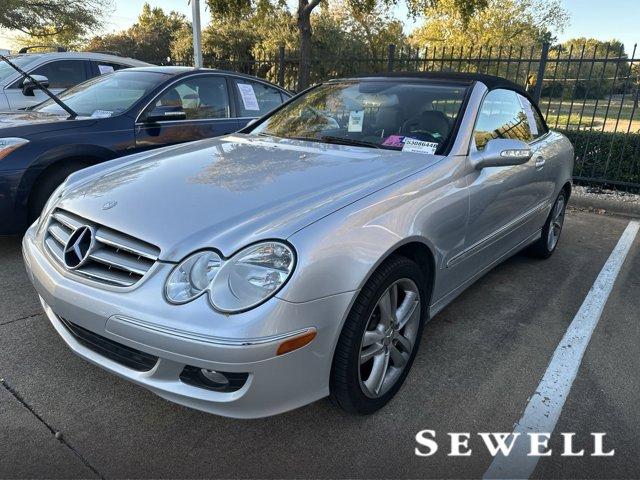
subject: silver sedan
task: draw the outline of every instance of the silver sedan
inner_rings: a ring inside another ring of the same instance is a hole
[[[23,240],[24,259],[30,276],[53,327],[76,354],[173,402],[225,416],[251,418],[280,413],[328,396],[346,411],[364,414],[380,409],[399,391],[417,352],[425,323],[488,270],[523,248],[539,258],[548,258],[556,250],[571,189],[573,148],[564,135],[549,130],[535,103],[519,86],[498,77],[455,74],[408,74],[328,81],[305,92],[238,133],[128,156],[72,174],[50,199],[39,220],[30,227]],[[240,99],[249,110],[255,103],[255,92],[246,90]]]

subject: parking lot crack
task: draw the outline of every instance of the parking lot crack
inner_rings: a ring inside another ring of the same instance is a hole
[[[14,319],[4,322],[0,322],[0,326],[8,325],[19,321],[25,320],[36,317],[42,314],[42,312],[37,312],[32,314],[18,318]]]
[[[96,475],[101,479],[105,478],[94,466],[90,464],[88,460],[64,438],[61,431],[58,431],[41,417],[35,410],[5,379],[0,379],[0,384],[25,408],[40,422],[44,425],[57,440],[68,448],[72,453],[76,455],[81,462]]]

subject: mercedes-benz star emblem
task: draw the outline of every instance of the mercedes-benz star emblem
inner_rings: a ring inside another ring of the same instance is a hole
[[[71,234],[65,246],[64,253],[64,264],[70,269],[74,269],[80,267],[86,260],[91,252],[94,242],[94,234],[92,228],[86,225],[78,228]]]
[[[117,201],[112,201],[114,200],[110,201],[109,201],[103,204],[102,209],[105,210],[111,209],[117,205]]]

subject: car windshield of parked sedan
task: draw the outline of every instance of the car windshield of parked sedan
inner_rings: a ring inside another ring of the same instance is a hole
[[[7,57],[12,63],[20,68],[24,68],[27,65],[40,57],[40,55],[30,54],[29,55],[11,56]],[[4,60],[0,60],[0,84],[3,84],[5,80],[17,74],[17,71]]]
[[[446,144],[461,109],[466,92],[464,86],[425,81],[363,80],[329,82],[311,90],[273,114],[253,129],[252,133],[286,138],[387,149],[420,151],[424,153],[439,153]]]
[[[166,80],[167,76],[161,73],[122,70],[111,74],[96,77],[69,89],[57,96],[80,116],[106,117],[113,116],[125,111],[162,81]],[[48,100],[33,108],[33,110],[46,113],[65,114],[67,113],[52,100]]]

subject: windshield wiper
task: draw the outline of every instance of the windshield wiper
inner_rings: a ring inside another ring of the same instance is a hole
[[[378,143],[361,140],[347,138],[327,135],[322,135],[319,139],[327,143],[346,145],[359,146],[375,148],[379,149],[382,148]]]
[[[70,115],[70,118],[74,118],[78,116],[78,114],[61,100],[47,88],[29,74],[24,71],[13,63],[5,56],[0,54],[0,59],[6,62],[10,66],[24,77],[32,82],[41,90]]]

